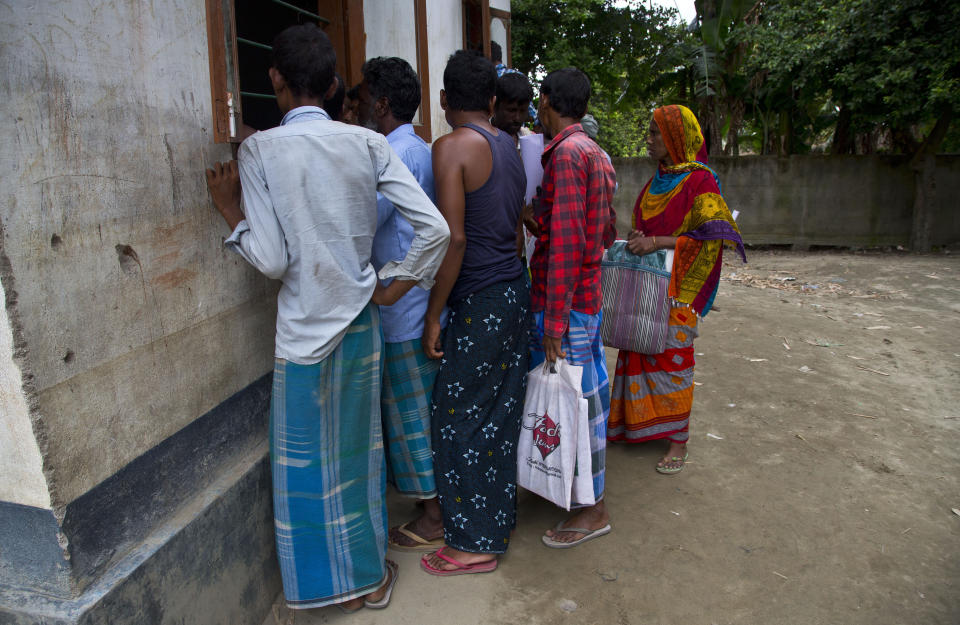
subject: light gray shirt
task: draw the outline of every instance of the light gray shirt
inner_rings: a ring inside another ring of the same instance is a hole
[[[239,163],[245,219],[239,223],[225,244],[267,276],[283,281],[279,291],[275,356],[300,364],[313,364],[322,360],[338,346],[348,327],[370,301],[378,276],[371,263],[372,242],[377,228],[377,191],[387,197],[416,232],[406,257],[384,264],[379,274],[380,279],[394,278],[416,280],[421,288],[430,289],[450,239],[447,223],[382,135],[357,126],[335,122],[319,107],[299,107],[287,113],[279,126],[248,137],[239,148]]]

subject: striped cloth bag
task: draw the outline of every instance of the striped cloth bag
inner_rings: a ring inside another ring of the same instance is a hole
[[[663,352],[667,335],[670,304],[668,294],[673,251],[661,250],[642,256],[635,255],[627,250],[626,241],[618,240],[607,250],[601,263],[602,316],[601,329],[601,339],[606,346],[644,354],[657,354]]]

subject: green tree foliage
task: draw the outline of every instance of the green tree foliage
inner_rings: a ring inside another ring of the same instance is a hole
[[[915,172],[912,247],[921,252],[930,248],[930,210],[936,191],[934,154],[948,141],[956,139],[949,132],[953,118],[960,110],[960,3],[925,0],[837,0],[825,5],[814,0],[759,0],[766,3],[764,17],[752,32],[743,33],[743,42],[754,44],[752,65],[764,79],[757,84],[756,115],[765,120],[775,111],[781,120],[779,138],[788,153],[796,150],[796,129],[816,130],[825,116],[834,117],[830,152],[837,154],[867,153],[881,150],[912,155],[911,164]]]
[[[647,5],[637,0],[616,3],[612,0],[513,0],[511,4],[512,18],[511,29],[513,66],[537,81],[552,70],[573,66],[585,72],[591,79],[593,92],[590,109],[600,125],[599,143],[613,156],[632,156],[641,154],[651,107],[655,105],[664,89],[673,87],[669,80],[677,68],[675,50],[686,34],[674,18],[675,11]]]
[[[879,148],[899,152],[914,153],[943,117],[948,119],[960,109],[960,4],[953,2],[934,2],[930,0],[836,0],[830,4],[812,0],[765,0],[762,19],[755,28],[742,30],[741,41],[752,47],[750,69],[763,77],[754,95],[757,114],[787,116],[795,129],[804,129],[807,140],[817,137],[825,115],[835,124],[831,148],[834,153],[870,152]]]

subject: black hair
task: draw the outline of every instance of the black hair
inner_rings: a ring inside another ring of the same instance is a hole
[[[362,68],[363,77],[374,101],[386,96],[392,115],[400,122],[409,123],[413,118],[415,113],[421,102],[421,89],[419,80],[416,73],[407,61],[396,57],[379,57],[366,61]]]
[[[498,79],[496,93],[497,101],[504,103],[508,102],[527,103],[531,102],[533,97],[533,90],[529,81],[525,75],[515,72],[506,72]]]
[[[326,111],[333,121],[340,121],[344,101],[346,92],[342,77],[337,73],[334,74],[337,81],[337,89],[331,98],[324,100],[322,108]]]
[[[346,98],[355,101],[359,101],[359,85],[355,85],[349,89],[346,93]]]
[[[495,64],[502,63],[502,48],[497,42],[491,41],[490,45],[491,51],[491,61]]]
[[[553,71],[547,75],[541,84],[541,94],[548,95],[551,108],[564,117],[581,118],[586,114],[588,104],[591,93],[591,86],[589,78],[577,68],[571,67]]]
[[[296,96],[323,97],[331,85],[335,75],[336,55],[328,36],[312,22],[286,28],[273,40],[272,65],[283,77],[289,90]]]
[[[448,105],[452,110],[473,111],[486,111],[492,98],[496,95],[497,73],[493,63],[475,51],[459,50],[449,57],[443,76],[443,82]]]

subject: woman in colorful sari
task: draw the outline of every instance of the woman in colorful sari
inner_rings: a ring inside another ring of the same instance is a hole
[[[686,459],[690,412],[693,398],[694,340],[698,335],[698,320],[709,312],[718,288],[724,242],[734,245],[745,263],[746,259],[738,228],[721,194],[717,177],[707,165],[703,136],[696,117],[687,107],[672,105],[654,110],[647,140],[648,154],[658,161],[658,170],[642,191],[634,207],[633,228],[626,247],[634,254],[647,254],[660,249],[674,249],[674,257],[669,288],[671,304],[665,350],[658,354],[643,354],[622,350],[618,354],[607,435],[610,441],[640,442],[666,438],[671,442],[668,451],[655,467],[659,473],[672,474],[680,472]]]

